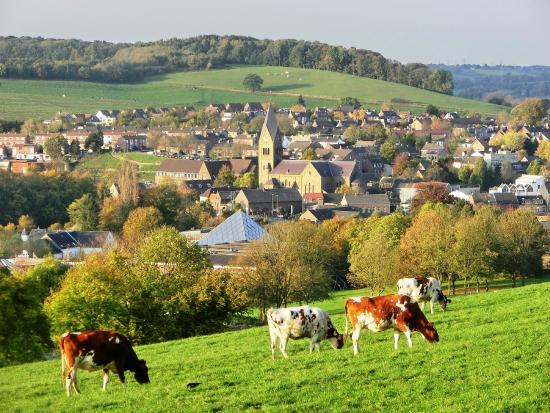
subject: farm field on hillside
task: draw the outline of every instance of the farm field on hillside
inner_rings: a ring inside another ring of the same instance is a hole
[[[124,158],[137,164],[139,168],[139,178],[142,180],[154,180],[155,172],[163,160],[163,158],[141,152],[113,153],[109,152],[96,156],[85,158],[80,162],[77,168],[78,169],[91,172],[93,174],[100,174],[104,171],[115,171],[118,167]]]
[[[202,106],[212,103],[221,103],[255,101],[270,101],[287,106],[295,103],[298,95],[302,94],[309,106],[332,106],[340,97],[349,96],[357,97],[366,105],[378,110],[383,102],[392,103],[395,108],[421,112],[429,102],[446,110],[471,111],[494,115],[505,108],[478,101],[445,95],[399,84],[338,73],[308,69],[262,66],[241,66],[228,69],[191,72],[181,72],[150,78],[147,82],[135,84],[106,84],[77,81],[52,81],[3,79],[0,89],[0,119],[48,118],[58,111],[95,113],[98,109],[124,109],[151,106],[193,105]],[[264,80],[263,91],[254,93],[244,90],[241,82],[247,73],[258,73]]]
[[[0,391],[5,411],[93,411],[104,410],[125,412],[190,411],[396,411],[403,412],[432,411],[475,412],[516,411],[550,411],[550,338],[547,306],[550,282],[542,282],[536,285],[475,295],[455,296],[447,311],[428,315],[428,319],[435,322],[442,341],[431,345],[423,341],[417,333],[413,334],[413,348],[409,350],[402,336],[399,351],[394,351],[391,331],[376,334],[364,331],[360,339],[361,353],[353,358],[350,342],[341,350],[333,350],[323,341],[321,354],[308,354],[308,340],[289,342],[289,360],[278,355],[275,361],[271,360],[267,326],[138,347],[138,356],[147,359],[152,384],[139,386],[131,376],[127,390],[113,376],[106,393],[102,393],[100,373],[79,372],[81,396],[67,399],[61,384],[59,359],[0,369]],[[344,325],[343,304],[346,297],[362,293],[356,290],[337,293],[321,305],[330,311],[337,328],[342,332]],[[200,383],[197,387],[187,388],[189,382]]]

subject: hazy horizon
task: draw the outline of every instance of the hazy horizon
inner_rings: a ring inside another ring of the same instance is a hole
[[[459,8],[451,9],[451,3],[445,4],[431,0],[388,0],[382,4],[345,4],[340,11],[311,0],[306,0],[299,4],[288,0],[282,0],[257,4],[249,0],[234,0],[230,2],[211,1],[199,4],[186,4],[170,0],[157,0],[154,4],[158,12],[152,12],[150,3],[142,0],[121,0],[117,1],[97,0],[80,13],[74,0],[3,0],[0,15],[0,36],[25,36],[51,38],[69,38],[118,42],[152,41],[171,38],[186,38],[204,34],[235,35],[249,36],[262,39],[280,39],[291,38],[373,50],[387,57],[405,63],[411,62],[457,64],[517,65],[521,66],[550,65],[550,27],[545,21],[550,12],[550,2],[543,0],[524,0],[520,5],[514,0],[462,0]]]

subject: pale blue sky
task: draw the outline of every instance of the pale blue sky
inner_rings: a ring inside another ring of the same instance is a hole
[[[369,49],[380,52],[385,56],[404,62],[443,63],[472,63],[532,65],[550,65],[550,0],[365,0],[361,1],[283,0],[209,0],[197,1],[173,0],[0,0],[0,35],[31,36],[117,41],[145,41],[176,37],[188,37],[203,34],[236,34],[264,38],[294,38]]]

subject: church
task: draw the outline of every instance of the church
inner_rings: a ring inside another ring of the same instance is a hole
[[[333,192],[340,186],[345,184],[351,188],[360,186],[360,171],[356,161],[293,160],[283,159],[282,137],[279,131],[275,112],[270,104],[267,112],[258,143],[258,180],[260,188],[296,188],[302,196],[308,193],[328,193]]]

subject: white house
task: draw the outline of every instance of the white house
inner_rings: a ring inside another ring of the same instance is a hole
[[[550,193],[544,177],[539,175],[522,175],[517,178],[513,184],[502,184],[499,186],[489,190],[490,193],[513,193],[517,196],[525,196],[532,197],[541,195],[547,204],[550,200]]]

